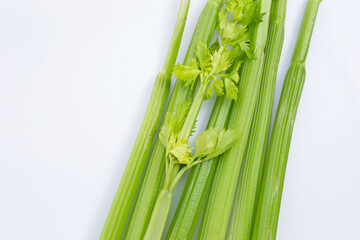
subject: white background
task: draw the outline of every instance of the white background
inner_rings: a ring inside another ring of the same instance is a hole
[[[44,0],[0,0],[0,240],[46,239],[77,240],[98,239],[100,233],[143,117],[155,77],[162,66],[175,22],[179,1],[157,0],[116,1]],[[307,62],[307,76],[293,134],[286,176],[278,230],[278,239],[284,240],[325,239],[359,239],[360,213],[360,154],[360,81],[359,77],[360,59],[359,1],[325,0],[320,7]],[[282,83],[290,60],[305,5],[305,0],[290,0],[288,4],[285,41],[279,70],[275,101],[277,105]],[[178,61],[182,62],[197,19],[206,0],[192,0]],[[201,113],[200,129],[203,129],[213,102],[208,101]],[[174,202],[180,196],[177,192]]]

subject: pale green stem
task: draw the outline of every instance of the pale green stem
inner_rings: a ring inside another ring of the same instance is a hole
[[[163,67],[166,77],[171,77],[172,71],[177,58],[178,52],[180,45],[184,29],[187,16],[190,3],[190,0],[181,0],[178,15],[176,22],[174,31],[172,37],[167,55],[164,63],[164,67]]]
[[[154,206],[153,213],[150,219],[147,230],[146,231],[143,239],[146,240],[160,240],[162,235],[163,229],[164,229],[168,213],[170,208],[172,197],[172,192],[163,189],[159,194]]]
[[[178,172],[176,176],[173,180],[173,181],[170,186],[170,189],[174,189],[177,183],[186,171],[190,169],[193,166],[183,166],[179,172]]]
[[[197,90],[196,94],[192,103],[188,114],[186,118],[183,126],[179,134],[179,139],[187,141],[191,135],[191,133],[193,130],[195,122],[205,97],[208,86],[207,84],[203,84],[201,83],[198,90]]]

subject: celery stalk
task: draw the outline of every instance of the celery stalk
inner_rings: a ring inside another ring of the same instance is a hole
[[[256,217],[253,239],[257,240],[270,239],[276,239],[276,234],[278,221],[285,173],[292,133],[298,106],[305,78],[305,62],[311,38],[318,9],[321,0],[309,0],[306,8],[291,64],[285,79],[273,128],[272,134],[267,155],[262,183],[260,193],[260,197]]]
[[[198,239],[204,239],[208,240],[215,239],[224,239],[226,234],[227,227],[241,165],[242,160],[247,142],[259,92],[264,62],[264,51],[267,38],[268,27],[271,4],[271,0],[260,0],[260,11],[265,14],[261,23],[257,25],[254,31],[254,37],[252,43],[255,50],[255,58],[245,62],[241,72],[239,92],[239,97],[233,107],[229,122],[229,128],[234,129],[240,136],[231,149],[223,154],[220,158],[214,177],[207,202],[205,208],[204,215],[202,220]]]
[[[161,190],[155,203],[153,211],[155,213],[152,217],[149,222],[148,227],[150,230],[146,232],[144,236],[144,240],[152,240],[161,239],[162,233],[165,226],[166,221],[168,213],[170,209],[172,197],[172,193],[169,193],[171,192],[165,190]]]
[[[146,169],[143,181],[141,184],[138,196],[135,203],[134,207],[125,236],[125,239],[143,239],[147,227],[149,222],[156,198],[160,191],[164,180],[165,166],[163,159],[165,158],[165,149],[164,147],[157,138]],[[185,64],[189,64],[191,60],[195,58],[195,52],[198,41],[201,40],[206,43],[209,43],[213,31],[215,27],[220,6],[221,0],[208,0],[200,16],[184,61]],[[177,108],[178,105],[190,97],[193,96],[194,90],[187,86],[181,81],[177,81],[171,96],[167,109],[167,111],[172,111]]]
[[[269,30],[267,43],[265,51],[265,63],[260,93],[252,125],[249,142],[246,151],[240,173],[239,184],[228,228],[227,239],[242,239],[244,240],[251,239],[256,213],[256,208],[260,190],[263,168],[268,142],[273,102],[277,73],[284,37],[284,24],[286,12],[286,0],[273,0],[272,5]]]
[[[154,135],[158,127],[165,104],[168,96],[170,85],[172,70],[176,60],[183,32],[187,16],[190,0],[182,0],[180,6],[175,27],[168,52],[163,69],[158,75],[156,79],[148,106],[139,132],[125,170],[112,204],[101,234],[100,239],[119,239],[122,234],[140,181],[152,144]]]

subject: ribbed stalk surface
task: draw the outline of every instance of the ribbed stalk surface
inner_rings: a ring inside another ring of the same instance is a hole
[[[296,115],[305,78],[305,62],[309,46],[318,9],[321,0],[309,0],[306,8],[299,35],[293,56],[291,65],[287,73],[284,83],[274,124],[266,160],[262,182],[253,236],[253,240],[276,239],[276,234],[280,209],[281,200],[285,174],[292,133]]]
[[[268,142],[273,103],[277,73],[284,37],[284,25],[286,10],[286,0],[273,0],[270,20],[270,24],[267,43],[265,51],[265,64],[263,72],[263,76],[260,93],[251,129],[250,137],[241,169],[240,173],[238,189],[236,195],[228,229],[227,239],[234,239],[250,240],[253,230],[256,213],[256,209],[260,190],[263,168]]]

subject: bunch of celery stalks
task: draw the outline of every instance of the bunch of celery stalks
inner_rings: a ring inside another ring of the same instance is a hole
[[[192,239],[198,221],[200,226],[197,238],[206,240],[235,239],[245,240],[250,239],[262,240],[275,239],[287,160],[295,118],[305,78],[305,62],[318,9],[321,0],[308,1],[290,66],[285,78],[271,136],[270,127],[276,78],[284,37],[284,24],[286,13],[286,0],[208,0],[199,18],[183,64],[175,64],[191,0],[181,0],[175,27],[163,69],[157,76],[150,100],[138,135],[100,237],[104,240],[121,239],[146,240],[167,239]],[[196,138],[194,148],[190,148],[189,139],[194,131],[197,116],[203,102],[212,97],[217,98],[207,125],[207,129]],[[173,219],[167,219],[175,186],[184,173],[189,170],[188,178]],[[166,108],[172,74],[177,80]],[[168,232],[163,234],[166,221],[171,222]]]

